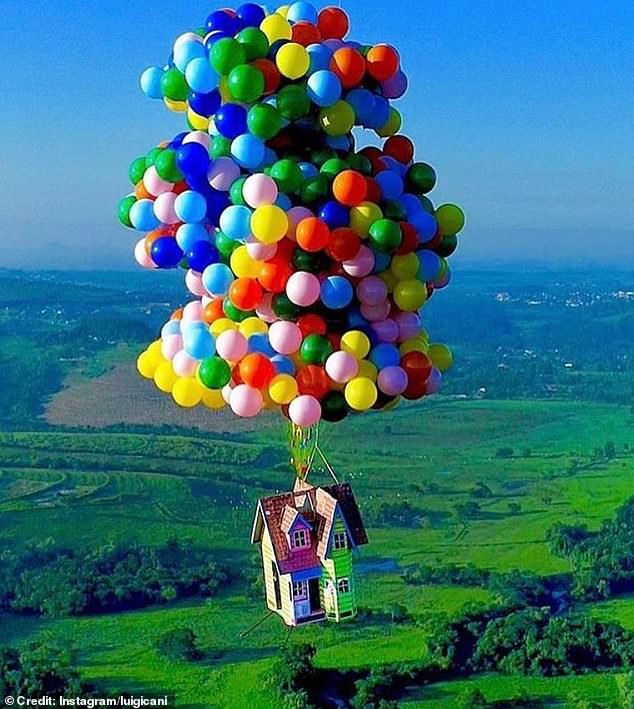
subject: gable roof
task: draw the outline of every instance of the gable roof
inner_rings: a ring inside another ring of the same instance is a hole
[[[265,525],[269,533],[276,559],[281,573],[289,573],[303,569],[317,567],[326,556],[331,533],[337,513],[341,514],[354,546],[366,544],[368,540],[357,504],[349,484],[345,483],[324,487],[316,487],[298,481],[293,492],[285,493],[265,498],[259,500],[252,532],[252,543],[261,541]],[[287,534],[299,514],[312,526],[310,548],[290,551]]]

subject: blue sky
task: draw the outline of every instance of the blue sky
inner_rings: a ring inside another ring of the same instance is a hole
[[[352,18],[352,38],[369,42],[384,41],[398,46],[411,89],[397,105],[404,115],[404,129],[417,143],[417,158],[435,165],[440,184],[432,196],[437,201],[453,200],[464,206],[469,220],[456,260],[484,262],[518,260],[623,262],[634,255],[634,53],[631,49],[634,4],[627,0],[602,3],[582,0],[416,0],[350,0],[342,4]],[[128,188],[127,167],[131,159],[182,129],[182,119],[141,95],[137,77],[146,66],[164,61],[176,36],[196,26],[219,4],[186,0],[84,1],[10,3],[5,0],[0,38],[2,42],[0,106],[3,130],[0,170],[1,266],[130,266],[135,235],[117,226],[116,203]]]

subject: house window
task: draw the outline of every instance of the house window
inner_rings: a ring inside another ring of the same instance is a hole
[[[350,586],[349,579],[347,578],[343,578],[338,581],[338,589],[339,593],[349,593],[350,591]]]
[[[308,585],[306,581],[300,581],[296,582],[293,582],[292,588],[293,592],[293,598],[296,600],[306,599],[307,597]]]
[[[346,549],[348,545],[347,542],[347,534],[344,532],[336,532],[334,535],[334,550]]]
[[[293,532],[292,539],[292,546],[295,548],[302,548],[308,546],[308,535],[306,529],[300,529]]]

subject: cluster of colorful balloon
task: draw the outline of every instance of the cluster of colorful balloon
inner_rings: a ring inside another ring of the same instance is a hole
[[[134,190],[119,203],[120,222],[147,234],[135,246],[136,261],[148,268],[183,268],[193,300],[171,316],[157,341],[138,358],[139,371],[183,406],[230,407],[239,416],[254,416],[263,408],[277,406],[299,427],[343,419],[348,413],[392,407],[401,397],[414,400],[438,390],[442,372],[451,366],[451,352],[443,345],[430,343],[419,314],[428,299],[451,280],[447,259],[455,251],[465,215],[455,204],[434,205],[428,196],[437,181],[432,166],[414,159],[414,144],[400,133],[401,116],[391,103],[408,88],[396,49],[386,45],[365,46],[345,39],[349,23],[342,9],[331,7],[318,12],[308,2],[297,2],[270,12],[254,3],[212,12],[203,28],[178,36],[167,66],[147,69],[140,79],[145,94],[186,115],[188,130],[133,161],[129,171]],[[372,129],[384,141],[381,147],[355,148],[354,127]]]

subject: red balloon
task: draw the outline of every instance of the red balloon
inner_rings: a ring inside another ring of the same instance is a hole
[[[375,203],[379,203],[382,199],[382,192],[378,184],[374,178],[365,176],[367,188],[365,200]]]
[[[321,35],[324,40],[329,39],[343,39],[349,30],[349,20],[345,12],[339,8],[335,7],[327,7],[320,11],[318,19],[318,25]]]
[[[407,164],[413,160],[414,154],[414,146],[411,140],[405,136],[399,135],[389,136],[383,147],[384,153],[404,164]]]
[[[300,394],[304,394],[311,395],[318,399],[323,398],[331,389],[332,382],[326,373],[324,368],[314,365],[308,365],[298,370],[296,377]]]
[[[424,246],[427,250],[428,249],[432,250],[438,247],[441,243],[443,239],[443,234],[441,228],[439,226],[435,235],[431,241],[427,242]]]
[[[343,205],[352,207],[357,205],[364,201],[367,191],[367,184],[364,176],[359,172],[352,170],[344,170],[335,177],[332,187],[334,197]]]
[[[239,364],[239,373],[244,383],[259,389],[265,388],[276,375],[275,367],[269,358],[259,353],[251,353],[244,357]]]
[[[260,70],[264,77],[265,86],[264,89],[264,95],[269,95],[276,92],[281,82],[281,76],[275,64],[268,59],[260,58],[251,62],[251,65]]]
[[[306,47],[312,44],[319,44],[322,40],[322,36],[318,27],[307,21],[301,21],[296,23],[292,27],[292,37],[291,41]]]
[[[341,227],[332,231],[330,241],[326,249],[329,256],[337,261],[341,262],[353,259],[358,254],[361,244],[359,236],[353,229],[346,227]]]
[[[254,310],[262,301],[263,294],[261,285],[257,280],[250,278],[242,277],[235,280],[230,286],[228,295],[231,302],[235,307],[241,310],[246,311]]]
[[[294,271],[287,259],[277,254],[274,258],[261,264],[258,276],[258,280],[261,286],[271,293],[280,293],[284,292],[287,282]]]
[[[313,313],[308,313],[300,316],[298,319],[297,324],[302,332],[304,338],[311,334],[326,335],[327,329],[326,323],[322,317]]]
[[[407,387],[401,396],[409,400],[416,400],[422,398],[426,393],[426,382],[409,382]]]
[[[399,56],[395,49],[385,44],[378,44],[371,48],[366,55],[366,65],[368,74],[378,81],[386,81],[393,77],[399,69]]]
[[[331,236],[330,230],[327,224],[322,220],[316,217],[309,217],[300,221],[296,229],[296,239],[299,246],[306,251],[311,252],[317,252],[323,250],[329,243]]]
[[[296,243],[286,237],[277,243],[276,258],[281,258],[288,262],[291,262],[296,249]]]
[[[424,385],[431,373],[433,365],[431,359],[424,353],[416,351],[412,351],[404,355],[401,359],[401,367],[404,369],[408,376],[409,385],[420,384]]]
[[[346,89],[351,89],[359,85],[363,80],[365,73],[366,65],[364,57],[355,49],[349,47],[345,47],[335,51],[332,57],[330,65],[330,70],[336,74],[340,80],[342,85]]]
[[[414,226],[407,222],[399,222],[403,238],[401,244],[396,252],[397,255],[405,255],[414,252],[418,247],[418,235]]]

